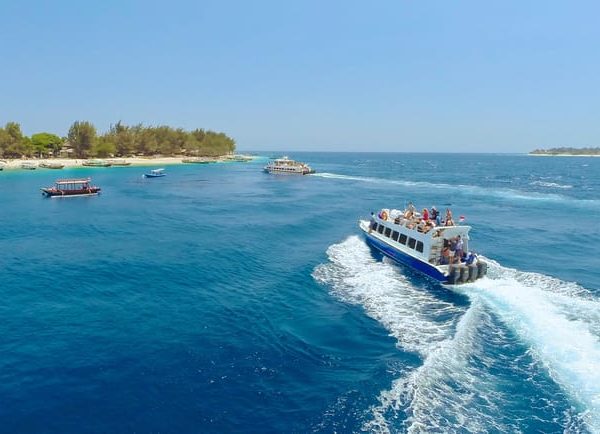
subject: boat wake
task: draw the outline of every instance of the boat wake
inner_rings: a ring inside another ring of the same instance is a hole
[[[396,339],[400,350],[416,353],[423,359],[422,365],[394,380],[390,389],[381,391],[376,405],[371,410],[363,428],[371,431],[386,432],[398,430],[397,421],[402,421],[401,429],[409,432],[438,431],[448,432],[521,431],[529,426],[525,420],[532,416],[526,412],[516,417],[514,390],[525,384],[536,403],[525,402],[525,406],[536,405],[547,408],[545,424],[568,431],[585,431],[585,426],[598,431],[600,410],[600,305],[591,293],[583,288],[541,275],[504,268],[491,260],[490,276],[458,290],[470,298],[470,305],[466,306],[442,300],[424,286],[420,287],[401,274],[401,269],[385,261],[375,261],[367,245],[357,236],[352,236],[341,243],[330,246],[327,252],[329,262],[318,266],[313,273],[315,279],[331,288],[333,294],[347,302],[361,305],[367,314],[381,323]],[[559,393],[548,391],[542,381],[550,383]]]
[[[582,207],[592,207],[596,208],[600,205],[600,201],[591,199],[578,199],[554,193],[534,192],[525,192],[513,189],[485,187],[461,184],[455,184],[435,183],[419,181],[396,180],[390,179],[371,177],[344,175],[324,172],[312,174],[311,176],[329,179],[363,182],[367,183],[396,185],[408,187],[415,187],[424,188],[428,190],[438,190],[455,193],[480,196],[486,198],[495,197],[499,199],[504,199],[528,201],[551,202],[562,202],[567,201]],[[553,187],[557,188],[558,183]]]
[[[504,267],[493,261],[487,260],[490,264],[488,279],[484,279],[473,284],[464,286],[462,290],[473,298],[479,297],[496,312],[505,323],[518,334],[521,339],[531,346],[533,356],[544,364],[551,378],[565,390],[581,407],[585,421],[595,431],[600,432],[600,301],[587,290],[577,285],[539,274],[523,272]]]

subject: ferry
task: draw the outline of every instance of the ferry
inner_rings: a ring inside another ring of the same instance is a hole
[[[298,174],[305,175],[315,173],[315,171],[309,166],[307,164],[290,159],[286,156],[281,158],[275,159],[267,164],[268,165],[264,167],[264,171],[268,173],[275,173]]]
[[[359,220],[359,227],[363,231],[367,241],[373,247],[400,264],[407,266],[443,284],[453,285],[472,282],[487,275],[487,263],[477,258],[475,254],[469,251],[469,234],[471,227],[463,224],[455,225],[450,215],[444,226],[438,217],[437,223],[433,220],[429,220],[428,216],[417,213],[412,206],[405,210],[383,209],[376,214],[372,213],[370,220]],[[462,244],[462,250],[453,250],[453,247]],[[467,252],[463,257],[462,252]]]
[[[43,195],[46,197],[58,198],[63,197],[91,196],[99,194],[101,190],[99,187],[90,185],[91,179],[89,178],[82,179],[61,179],[56,181],[54,186],[41,189]]]

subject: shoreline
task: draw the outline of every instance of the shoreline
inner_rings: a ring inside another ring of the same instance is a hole
[[[537,157],[600,157],[600,154],[536,154],[530,153],[526,155]]]
[[[24,159],[0,159],[0,165],[3,170],[20,170],[27,171],[31,169],[22,168],[22,164],[28,164],[35,165],[37,169],[45,169],[39,166],[40,163],[51,163],[64,165],[64,169],[81,168],[90,168],[95,166],[84,166],[83,163],[87,161],[99,160],[118,163],[107,167],[157,166],[178,165],[187,164],[196,165],[201,163],[191,162],[184,162],[185,159],[193,159],[197,157],[130,157],[132,158],[116,157],[118,158],[96,159],[54,158],[40,159],[34,159],[30,158]],[[199,157],[197,159],[209,164],[251,161],[258,157],[257,156],[236,154],[237,158],[244,158],[244,160],[236,160],[235,157],[228,156],[210,157]],[[59,169],[47,169],[50,170],[61,170]],[[125,165],[122,163],[130,163]]]

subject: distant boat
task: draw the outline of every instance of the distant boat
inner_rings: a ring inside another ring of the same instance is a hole
[[[113,164],[105,160],[98,159],[94,159],[92,160],[87,160],[82,163],[83,166],[92,167],[109,167]]]
[[[85,178],[83,179],[61,179],[56,181],[54,186],[41,189],[43,195],[47,197],[57,198],[66,197],[88,196],[97,195],[102,191],[99,187],[90,185],[91,179],[89,178]]]
[[[123,160],[108,160],[107,162],[111,164],[113,166],[129,166],[133,163]]]
[[[198,157],[196,158],[188,158],[182,159],[183,164],[184,163],[199,164],[206,164],[214,162],[214,161],[203,158]]]
[[[271,161],[265,166],[263,170],[268,173],[298,174],[303,175],[314,173],[314,171],[311,167],[304,163],[289,159],[286,155],[284,157],[276,159]]]
[[[21,164],[21,168],[27,170],[33,170],[37,169],[37,165],[35,163],[29,162],[25,162]]]
[[[225,161],[236,162],[248,162],[253,160],[253,157],[248,155],[236,154],[229,154],[231,155],[226,155],[224,158]]]
[[[163,168],[159,168],[161,169],[156,169],[152,170],[148,173],[145,173],[143,176],[146,178],[152,178],[163,177],[167,175],[164,172],[165,169]]]
[[[60,169],[64,168],[64,164],[53,162],[43,162],[39,164],[40,169],[41,168],[54,169]]]

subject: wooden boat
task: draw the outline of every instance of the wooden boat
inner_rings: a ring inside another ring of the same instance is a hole
[[[164,172],[165,169],[163,168],[159,168],[161,169],[156,169],[152,170],[148,173],[145,173],[143,176],[146,178],[152,178],[163,177],[167,175]]]
[[[64,168],[64,164],[53,162],[43,162],[39,164],[40,169],[41,168],[54,169],[60,169]]]
[[[54,186],[41,189],[43,195],[46,197],[58,198],[65,197],[90,196],[99,194],[101,190],[99,187],[90,185],[91,179],[89,178],[82,179],[61,179],[56,181]]]
[[[108,164],[109,163],[113,166],[129,166],[133,163],[123,160],[108,160]]]
[[[215,161],[213,161],[202,158],[186,158],[181,160],[183,163],[198,164],[207,164]]]
[[[110,162],[103,160],[95,159],[93,160],[87,160],[82,163],[83,166],[92,167],[110,167],[112,164]]]

